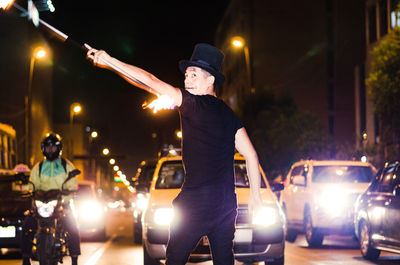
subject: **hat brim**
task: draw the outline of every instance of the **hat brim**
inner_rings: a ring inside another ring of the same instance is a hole
[[[215,83],[214,81],[215,86],[219,86],[223,84],[225,80],[224,75],[214,69],[208,65],[205,64],[200,62],[184,60],[181,60],[179,63],[179,68],[181,71],[181,72],[185,74],[187,68],[191,66],[195,66],[201,68],[205,70],[215,77]]]

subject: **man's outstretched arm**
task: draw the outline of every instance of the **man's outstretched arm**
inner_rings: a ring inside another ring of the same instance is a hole
[[[259,166],[259,162],[257,154],[246,132],[245,128],[241,128],[236,132],[235,139],[235,146],[238,151],[245,157],[246,161],[246,165],[247,173],[249,178],[251,194],[249,204],[250,211],[258,208],[261,206],[262,202],[260,191],[260,185],[261,181],[260,176],[261,176]]]
[[[85,46],[88,50],[87,54],[87,58],[96,66],[114,71],[130,83],[147,91],[153,94],[158,95],[167,95],[173,99],[176,106],[180,106],[182,101],[182,94],[179,88],[174,87],[169,84],[162,81],[150,73],[140,68],[123,62],[107,54],[105,51],[92,48],[89,45],[85,44]]]

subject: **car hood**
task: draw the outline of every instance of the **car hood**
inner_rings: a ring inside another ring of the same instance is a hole
[[[151,194],[149,203],[149,207],[161,207],[159,206],[168,207],[172,207],[172,202],[175,197],[180,193],[180,189],[157,189],[151,191]],[[249,188],[236,188],[237,201],[238,205],[247,204],[249,200],[251,192]],[[260,193],[264,203],[276,203],[277,201],[276,197],[271,190],[262,188]]]
[[[31,203],[31,198],[22,197],[18,196],[12,196],[8,195],[8,196],[4,194],[0,196],[0,216],[3,217],[18,217],[23,216],[25,211],[30,209],[32,204]]]
[[[248,204],[249,198],[250,200],[250,195],[251,193],[249,188],[236,188],[237,201],[238,205],[241,205]],[[273,203],[277,202],[276,196],[275,196],[271,190],[265,188],[261,188],[260,191],[261,196],[264,203]]]

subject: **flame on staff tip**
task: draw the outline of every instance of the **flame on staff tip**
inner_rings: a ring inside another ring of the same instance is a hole
[[[0,9],[6,9],[10,6],[11,6],[14,1],[15,0],[0,0]]]
[[[145,110],[147,108],[152,109],[153,113],[156,113],[161,110],[166,109],[172,109],[175,107],[173,99],[167,95],[159,95],[158,98],[149,103],[145,102],[142,105],[142,106]]]

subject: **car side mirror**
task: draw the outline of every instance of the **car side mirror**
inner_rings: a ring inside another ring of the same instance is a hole
[[[300,175],[296,176],[294,176],[292,180],[292,183],[295,185],[301,186],[305,186],[305,177]]]

